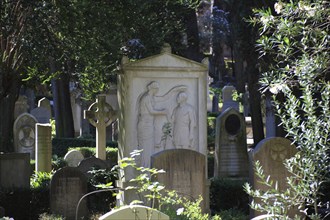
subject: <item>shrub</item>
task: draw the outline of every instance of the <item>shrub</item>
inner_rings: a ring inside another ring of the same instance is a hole
[[[94,139],[73,138],[72,138],[53,138],[52,141],[53,150],[53,154],[55,154],[59,157],[64,157],[66,153],[67,153],[69,148],[80,147],[94,147],[95,149],[96,144],[96,140]],[[106,145],[108,147],[117,148],[118,146],[117,142],[107,142]]]
[[[211,179],[210,194],[210,207],[212,212],[219,213],[220,211],[233,209],[238,210],[246,214],[250,213],[248,205],[249,199],[248,194],[244,190],[243,186],[246,181],[242,180],[233,180],[229,179],[214,178]]]

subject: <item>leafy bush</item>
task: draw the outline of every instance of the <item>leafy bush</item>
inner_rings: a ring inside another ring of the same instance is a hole
[[[89,147],[94,147],[95,149],[96,144],[96,140],[94,139],[73,138],[53,138],[52,141],[53,150],[53,154],[55,154],[59,157],[64,157],[66,153],[67,153],[69,148],[80,147],[84,147],[82,146]],[[118,146],[117,142],[107,142],[106,145],[108,147],[117,148]]]
[[[77,150],[81,152],[85,158],[91,157],[96,155],[96,148],[94,147],[75,147],[73,148],[69,148],[68,151],[73,150]],[[117,164],[118,156],[117,157],[118,151],[118,149],[116,148],[106,147],[106,159],[112,162],[113,162],[112,166],[116,164]]]
[[[222,220],[248,220],[250,219],[247,213],[240,211],[242,210],[232,209],[227,209],[229,210],[225,210],[221,211],[218,213]]]
[[[260,37],[257,42],[261,60],[265,65],[261,67],[263,72],[260,83],[265,91],[272,96],[282,126],[287,133],[287,138],[291,139],[299,151],[295,156],[285,161],[284,165],[291,175],[287,180],[288,189],[280,191],[271,177],[264,175],[261,165],[256,162],[256,174],[264,185],[270,189],[262,192],[258,190],[252,190],[251,186],[246,185],[247,192],[254,198],[258,198],[260,202],[252,200],[251,207],[257,211],[278,216],[282,219],[293,218],[288,214],[291,208],[300,210],[301,217],[315,220],[324,218],[322,210],[327,209],[329,198],[324,201],[321,196],[322,188],[325,184],[329,183],[330,159],[329,155],[330,149],[329,139],[330,135],[330,74],[329,70],[330,56],[329,21],[330,5],[329,1],[320,1],[303,0],[299,1],[279,1],[275,3],[274,10],[269,9],[255,9],[255,16],[250,21],[260,27]]]
[[[210,195],[210,207],[213,212],[218,213],[225,210],[230,210],[235,209],[247,214],[249,213],[249,209],[248,205],[249,199],[248,194],[244,190],[243,186],[246,181],[242,180],[223,179],[219,178],[211,178]]]
[[[31,191],[28,189],[12,189],[10,190],[0,190],[0,204],[5,210],[5,214],[11,218],[13,218],[16,220],[24,220],[29,219],[26,217],[30,216],[32,210],[30,207],[31,195]]]

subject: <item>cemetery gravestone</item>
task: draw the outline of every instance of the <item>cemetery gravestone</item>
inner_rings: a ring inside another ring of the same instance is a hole
[[[277,183],[279,191],[285,191],[287,188],[287,178],[290,174],[287,170],[284,165],[284,161],[294,156],[297,152],[296,146],[292,144],[290,140],[280,137],[274,137],[265,139],[259,142],[255,149],[251,152],[252,156],[252,160],[251,165],[253,165],[255,161],[259,161],[262,167],[265,177],[270,176],[270,179]],[[254,172],[251,172],[251,182],[254,188],[262,191],[267,189],[267,187],[261,184],[257,176],[255,176]],[[297,214],[295,210],[291,210],[291,214]],[[258,215],[261,213],[254,213]]]
[[[30,187],[30,178],[31,172],[30,161],[30,157],[29,153],[10,153],[6,154],[0,154],[0,188],[5,189],[20,188],[29,189]]]
[[[172,54],[170,46],[166,45],[160,54],[142,59],[135,62],[129,62],[125,56],[122,61],[122,71],[118,76],[118,97],[120,113],[119,116],[118,159],[120,160],[125,157],[130,157],[130,153],[138,149],[143,150],[138,161],[138,166],[150,167],[151,156],[156,153],[171,149],[187,149],[207,155],[207,136],[206,121],[207,113],[206,106],[208,66],[207,63],[200,63]],[[136,173],[130,170],[126,170],[124,176],[119,183],[119,186],[129,185],[129,180],[135,177]],[[125,192],[120,200],[129,203],[133,200],[135,196]]]
[[[14,141],[15,151],[19,153],[29,153],[31,158],[31,159],[35,159],[35,124],[37,123],[37,119],[32,115],[27,113],[23,113],[15,120],[14,125]]]
[[[47,172],[51,172],[52,168],[52,151],[51,134],[52,128],[50,124],[43,124],[37,123],[36,126],[36,155],[35,159],[36,159],[35,165],[35,169],[36,171]]]
[[[214,175],[215,177],[230,178],[248,178],[249,174],[249,164],[247,148],[246,137],[246,133],[245,120],[242,114],[240,114],[237,110],[233,108],[229,108],[218,116],[216,122],[216,133],[215,160]]]
[[[45,97],[44,97],[38,101],[38,107],[42,107],[46,109],[50,112],[51,112],[51,105],[49,100]]]
[[[36,108],[32,110],[31,109],[31,114],[36,118],[39,123],[50,123],[51,116],[51,112],[46,108],[42,107],[38,107]]]
[[[99,95],[95,103],[92,104],[87,111],[84,111],[84,118],[89,120],[90,123],[95,127],[96,127],[96,157],[101,159],[104,160],[106,159],[106,127],[110,125],[116,118],[116,111],[114,111],[112,107],[107,103],[106,102],[106,96],[104,95]]]
[[[201,195],[203,199],[201,206],[205,212],[208,208],[208,196],[206,172],[206,159],[205,155],[195,151],[184,149],[173,149],[171,150],[166,150],[158,153],[152,156],[152,168],[162,169],[166,172],[157,175],[156,180],[165,185],[166,190],[176,190],[179,194],[184,196],[189,199],[198,199]]]
[[[90,177],[93,175],[89,173],[87,172],[90,171],[94,169],[107,169],[108,167],[106,162],[105,161],[98,158],[92,157],[91,157],[83,160],[79,163],[78,168],[86,177]]]
[[[64,219],[71,220],[76,220],[76,208],[79,201],[81,197],[87,193],[87,181],[85,175],[76,168],[70,167],[66,167],[57,171],[53,176],[51,180],[50,187],[50,203],[51,213],[61,215],[66,218]],[[87,210],[86,200],[82,200],[79,207],[77,219],[87,219],[88,209]]]
[[[15,102],[14,117],[15,119],[20,115],[24,113],[27,113],[28,111],[29,106],[28,105],[27,101],[28,101],[26,96],[22,95],[21,95],[17,98],[19,99]]]
[[[129,206],[124,206],[118,209],[115,209],[107,213],[99,218],[99,220],[141,220],[139,219],[148,220],[170,220],[169,216],[156,210],[146,206],[136,205],[131,205]]]
[[[79,164],[84,158],[84,157],[80,151],[78,150],[70,150],[69,153],[68,151],[64,157],[65,162],[66,161],[68,166],[71,167],[77,167]]]
[[[229,85],[223,87],[222,92],[223,102],[222,111],[223,113],[226,109],[231,107],[239,111],[239,103],[233,100],[233,95],[236,90],[237,89],[233,86]]]

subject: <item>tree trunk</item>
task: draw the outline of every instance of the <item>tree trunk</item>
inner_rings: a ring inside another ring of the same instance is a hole
[[[8,90],[3,93],[4,94],[0,99],[0,152],[12,152],[14,151],[13,140],[13,133],[14,115],[15,103],[19,95],[19,91],[21,87],[21,83],[20,79],[13,75],[15,75],[16,74],[12,74],[13,76],[10,80],[2,81],[3,84],[0,86],[5,87],[6,85],[6,90]]]
[[[264,134],[264,128],[262,120],[261,103],[261,95],[259,89],[258,83],[259,77],[259,72],[257,68],[256,67],[256,61],[251,58],[248,61],[247,72],[248,76],[248,80],[249,98],[251,115],[253,132],[254,146],[256,146],[260,141],[264,139],[265,135]]]
[[[199,37],[197,21],[197,16],[195,11],[191,9],[188,13],[185,18],[185,22],[187,30],[187,38],[188,48],[187,48],[185,56],[189,59],[199,62],[203,59],[203,55],[200,51],[200,49],[199,42],[200,44]]]
[[[66,73],[62,73],[57,79],[52,79],[52,89],[54,105],[55,120],[56,130],[56,137],[61,138],[61,137],[72,138],[74,137],[74,127],[72,111],[71,104],[69,86],[69,78]],[[54,72],[56,71],[56,66],[53,60],[51,58],[50,65],[51,71]]]

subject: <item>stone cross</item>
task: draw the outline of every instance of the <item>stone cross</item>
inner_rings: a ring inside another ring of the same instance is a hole
[[[106,96],[104,95],[98,95],[96,102],[90,105],[89,109],[84,111],[84,119],[87,119],[95,128],[96,126],[96,157],[100,159],[105,160],[106,158],[106,127],[110,125],[116,118],[117,113],[113,109],[107,102],[106,104]]]

